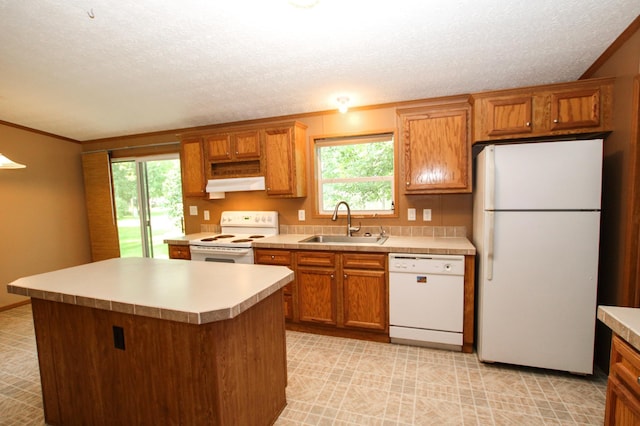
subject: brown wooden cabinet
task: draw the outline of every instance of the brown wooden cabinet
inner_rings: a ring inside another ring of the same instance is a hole
[[[350,253],[338,253],[317,251],[303,252],[297,252],[298,307],[300,314],[300,321],[333,325],[339,328],[351,328],[361,330],[388,332],[388,299],[386,261],[386,254]]]
[[[337,307],[338,297],[338,272],[337,257],[335,253],[325,252],[306,252],[302,251],[296,253],[296,265],[298,293],[297,301],[300,321],[334,326],[338,324],[338,311]]]
[[[261,152],[260,134],[258,130],[248,130],[243,132],[223,133],[204,136],[204,139],[207,153],[207,157],[211,162],[220,161],[245,160],[260,160]]]
[[[169,259],[177,259],[190,260],[191,258],[189,245],[185,245],[169,244],[168,249]]]
[[[614,333],[612,341],[609,376],[607,389],[605,415],[605,425],[628,426],[640,424],[640,353]]]
[[[402,147],[404,158],[404,189],[406,194],[459,193],[471,192],[472,182],[470,131],[470,118],[471,108],[467,97],[462,98],[453,98],[448,101],[423,107],[398,110],[401,129]]]
[[[362,328],[383,331],[387,331],[388,294],[386,264],[387,256],[379,254],[368,254],[346,253],[342,255],[343,280],[342,284],[343,294],[343,311],[344,327]]]
[[[474,94],[474,142],[483,141],[569,135],[573,134],[605,132],[612,130],[612,101],[613,79],[593,79],[567,83],[504,90]]]
[[[285,250],[255,249],[255,263],[258,264],[275,265],[286,266],[293,270],[295,269],[293,252],[289,250]],[[283,288],[284,304],[284,310],[285,320],[292,321],[297,318],[297,308],[295,305],[294,301],[297,296],[297,288],[296,281],[295,279]]]
[[[191,137],[183,140],[181,144],[181,167],[183,195],[186,197],[200,197],[205,195],[205,191],[206,181],[204,169],[203,145],[201,137]]]
[[[264,162],[265,182],[267,194],[271,196],[294,198],[306,196],[306,126],[301,123],[295,122],[288,124],[284,124],[280,126],[269,127],[264,130]]]

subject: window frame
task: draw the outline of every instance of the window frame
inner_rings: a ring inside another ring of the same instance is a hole
[[[399,162],[399,143],[395,130],[391,129],[383,130],[342,134],[320,135],[311,137],[312,144],[311,151],[312,157],[311,162],[312,174],[314,178],[313,192],[314,204],[314,213],[316,218],[326,218],[332,216],[333,209],[321,211],[321,201],[322,191],[321,186],[323,182],[320,178],[319,158],[318,151],[320,147],[331,145],[346,145],[351,144],[359,140],[363,143],[368,139],[374,140],[387,135],[393,139],[393,162],[392,193],[391,195],[393,208],[389,211],[373,211],[369,212],[360,210],[352,210],[352,216],[360,218],[398,218],[398,213],[399,191],[398,192]],[[388,180],[386,179],[369,179],[363,178],[362,181],[375,180]],[[354,180],[360,180],[358,177]],[[343,201],[349,202],[349,199]]]

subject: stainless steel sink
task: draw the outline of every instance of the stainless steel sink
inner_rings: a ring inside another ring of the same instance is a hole
[[[372,244],[381,245],[389,238],[386,236],[357,236],[335,235],[315,235],[299,241],[299,243],[307,243],[330,244]]]

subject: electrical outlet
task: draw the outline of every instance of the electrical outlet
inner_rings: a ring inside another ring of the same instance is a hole
[[[409,208],[408,211],[408,221],[415,221],[416,219],[416,209],[414,208]]]
[[[305,221],[305,211],[304,209],[300,209],[299,211],[298,209],[298,220],[301,221]]]
[[[210,221],[210,212],[208,210],[204,210],[204,220],[208,221],[209,219]]]
[[[197,216],[198,214],[198,210],[197,206],[189,206],[189,214],[192,216]]]
[[[423,209],[423,221],[431,221],[432,219],[432,213],[431,209]]]

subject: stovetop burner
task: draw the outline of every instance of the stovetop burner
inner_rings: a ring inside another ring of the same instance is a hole
[[[245,239],[240,239],[230,241],[233,243],[240,243],[251,242],[254,240],[247,238]]]
[[[247,238],[253,239],[264,238],[264,235],[251,235]]]
[[[208,242],[215,241],[222,239],[234,238],[236,236],[234,235],[217,235],[219,236],[210,237],[201,239],[200,241],[204,242]]]

